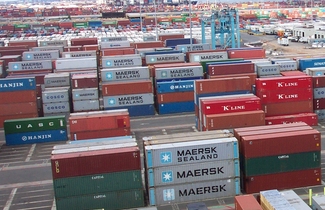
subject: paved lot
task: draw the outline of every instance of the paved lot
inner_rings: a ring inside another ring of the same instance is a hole
[[[52,178],[50,164],[50,157],[51,151],[54,145],[65,144],[65,142],[26,145],[22,146],[5,146],[3,131],[0,131],[0,209],[8,210],[29,209],[37,209],[48,210],[55,209],[54,200],[54,195],[52,187]],[[131,123],[133,135],[135,135],[139,143],[140,148],[142,148],[141,138],[154,135],[162,135],[185,132],[197,132],[193,125],[194,114],[188,114],[175,117],[171,116],[155,117],[143,119],[133,119]],[[222,210],[224,209],[234,209],[233,198],[224,198],[207,201],[205,201],[210,210],[217,209]],[[178,204],[176,205],[159,207],[158,210],[168,210],[172,209],[179,210],[186,210],[186,204]],[[308,200],[308,188],[303,188],[294,190],[300,194],[303,199]],[[324,186],[313,187],[313,193],[324,193]],[[325,134],[325,123],[321,123],[315,128]],[[325,176],[325,155],[322,155],[322,172],[324,178]],[[325,151],[325,138],[322,138],[322,150]]]

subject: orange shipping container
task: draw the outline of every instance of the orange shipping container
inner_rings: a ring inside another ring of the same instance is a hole
[[[152,93],[153,93],[153,87],[152,82],[149,78],[148,80],[129,81],[123,82],[111,82],[106,84],[102,84],[102,95],[105,96],[124,95],[133,94]]]
[[[38,113],[37,108],[37,103],[35,102],[26,102],[22,103],[16,103],[0,104],[0,115],[4,116],[19,115],[32,114],[36,114]]]
[[[157,94],[157,100],[159,104],[166,103],[178,102],[182,102],[193,101],[194,103],[194,92],[174,92],[176,93],[171,93]]]

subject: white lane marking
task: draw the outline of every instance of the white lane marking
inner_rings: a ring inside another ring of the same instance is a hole
[[[25,162],[29,162],[31,158],[31,157],[33,154],[35,150],[36,146],[36,144],[33,144],[31,147],[31,148],[28,154],[26,160],[25,158]]]
[[[31,182],[18,183],[14,184],[0,185],[0,190],[3,189],[18,188],[30,186],[42,185],[46,185],[53,184],[53,180],[52,179],[50,180],[39,181]]]
[[[318,123],[318,124],[321,128],[325,128],[325,126],[321,125],[323,124]]]
[[[10,207],[13,201],[15,195],[17,191],[17,188],[14,188],[11,192],[5,206],[3,210],[9,210]]]
[[[56,210],[56,205],[55,198],[54,198],[51,210]]]

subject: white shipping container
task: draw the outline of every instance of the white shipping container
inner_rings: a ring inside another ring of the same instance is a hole
[[[293,190],[287,190],[285,191],[281,191],[280,193],[295,209],[296,210],[310,210],[311,208],[303,201],[301,197],[296,194]]]
[[[325,210],[325,195],[314,195],[316,196],[312,196],[312,209],[315,210]]]
[[[46,103],[44,104],[43,102],[43,110],[44,114],[62,113],[66,113],[70,112],[70,106],[69,102],[58,102],[56,103]]]
[[[149,204],[155,206],[165,205],[170,204],[188,202],[200,201],[208,199],[214,199],[224,197],[236,196],[236,195],[240,194],[240,182],[238,177],[233,179],[226,179],[210,181],[201,182],[197,182],[175,185],[166,186],[162,187],[150,188],[148,193],[149,195]]]
[[[101,49],[114,48],[119,48],[130,47],[130,42],[128,41],[116,41],[112,42],[102,42],[100,43],[100,47]]]
[[[42,99],[43,103],[48,103],[65,102],[69,102],[69,90],[67,89],[60,89],[56,90],[46,90],[42,92]]]
[[[233,137],[227,138],[212,139],[196,141],[165,144],[155,145],[149,146],[145,146],[145,150],[146,162],[147,168],[152,168],[156,167],[178,165],[194,163],[199,163],[211,161],[216,161],[239,158],[238,155],[238,146],[237,139]]]
[[[150,75],[149,68],[147,67],[130,67],[126,68],[119,68],[105,69],[101,69],[101,78],[102,82],[109,82],[122,81],[133,80],[146,79],[150,79]]]
[[[276,61],[275,64],[280,66],[280,71],[294,71],[298,69],[297,62],[293,60],[289,60],[287,61]]]
[[[189,58],[189,62],[197,62],[213,60],[224,60],[228,59],[228,54],[225,50],[224,52],[218,52],[200,53],[191,53]]]
[[[314,68],[307,68],[306,70],[306,74],[307,74],[311,76],[324,76],[325,74],[325,67],[316,67]]]
[[[126,41],[128,40],[126,36],[121,36],[119,37],[101,37],[101,42],[117,42]]]
[[[59,58],[60,56],[60,52],[57,50],[53,50],[49,51],[33,51],[23,52],[22,56],[22,60],[24,61],[35,60],[54,60]]]
[[[146,64],[155,64],[164,63],[168,63],[179,62],[177,63],[185,62],[185,57],[183,53],[174,53],[172,54],[165,54],[147,55],[145,56]]]
[[[154,98],[152,93],[146,93],[144,94],[137,94],[125,95],[111,96],[107,96],[103,97],[104,107],[105,108],[125,107],[126,106],[146,105],[149,105],[154,104]]]
[[[99,105],[99,100],[97,99],[93,100],[83,100],[73,101],[73,111],[75,112],[94,111],[99,110],[100,106]]]
[[[23,71],[40,70],[52,70],[52,61],[50,60],[43,60],[39,61],[28,61],[10,62],[8,64],[8,71],[14,72],[17,71]]]
[[[152,42],[157,40],[156,36],[143,36],[143,41],[146,42]]]
[[[106,68],[121,67],[129,67],[138,66],[142,66],[142,60],[140,56],[138,55],[125,55],[121,56],[103,56],[102,59],[102,68]]]
[[[168,185],[181,184],[196,182],[201,181],[216,180],[234,178],[240,176],[239,169],[239,159],[231,159],[233,160],[212,161],[199,164],[188,164],[172,166],[162,167],[153,168],[147,169],[148,185],[150,187],[155,187]]]
[[[55,61],[55,69],[58,70],[68,70],[73,69],[77,70],[90,69],[96,69],[97,67],[97,59],[95,58],[77,58],[75,59],[59,59]]]
[[[39,41],[39,47],[50,46],[64,46],[64,47],[68,46],[68,41],[66,40],[51,40],[49,41]]]
[[[44,79],[44,83],[45,87],[58,87],[69,86],[70,88],[70,74],[68,73],[53,73],[45,75]]]
[[[81,51],[67,52],[63,52],[62,54],[62,58],[74,58],[89,57],[95,57],[97,56],[97,52],[95,50],[93,51]]]
[[[165,68],[157,68],[155,71],[155,75],[157,80],[162,79],[169,79],[184,78],[203,77],[203,70],[202,66],[185,66],[187,67],[183,67]]]
[[[256,64],[257,71],[257,75],[260,76],[278,75],[280,75],[280,66],[276,64],[269,65],[267,64]]]
[[[88,100],[95,100],[99,98],[98,92],[98,88],[87,88],[83,89],[73,89],[72,92],[72,99],[73,101]]]
[[[184,45],[178,45],[174,48],[177,48],[175,49],[181,51],[185,53],[185,52],[196,51],[208,50],[212,49],[212,45],[210,44],[195,44],[189,45],[191,44],[188,44]]]

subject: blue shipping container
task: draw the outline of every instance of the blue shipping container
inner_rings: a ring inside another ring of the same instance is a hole
[[[129,115],[131,117],[142,116],[146,116],[155,115],[155,109],[153,104],[149,105],[140,105],[128,106],[122,107],[108,108],[104,108],[104,110],[109,110],[124,109],[128,109]]]
[[[187,92],[194,91],[194,80],[187,80],[183,81],[179,81],[161,82],[157,82],[156,85],[156,89],[158,93],[166,93],[183,92]]]
[[[241,91],[225,92],[209,93],[198,95],[196,94],[194,98],[194,103],[198,105],[199,98],[205,97],[220,96],[232,95],[241,94],[248,94],[252,92],[245,90],[241,90]]]
[[[203,79],[203,77],[191,77],[189,78],[175,78],[171,79],[173,78],[167,79],[156,79],[155,83],[156,81],[156,83],[161,82],[170,82],[175,81],[173,82],[187,81],[196,80]]]
[[[89,27],[94,28],[98,27],[102,27],[102,22],[100,21],[89,21],[88,24]]]
[[[36,82],[34,77],[29,77],[31,78],[14,78],[6,79],[8,78],[2,79],[0,79],[0,92],[10,92],[17,91],[32,90],[36,90]]]
[[[144,52],[143,54],[144,56],[149,55],[156,55],[165,54],[169,54],[184,53],[181,51],[154,51],[150,52]]]
[[[67,142],[70,144],[77,144],[92,143],[101,142],[110,141],[123,140],[127,139],[131,139],[134,137],[130,136],[119,136],[117,137],[101,138],[93,139],[81,140],[83,141],[74,140]]]
[[[194,112],[194,102],[192,101],[189,101],[185,102],[177,102],[161,104],[158,104],[158,113],[161,114],[170,114],[177,113],[190,112]]]
[[[303,71],[307,69],[307,68],[320,67],[325,67],[325,58],[314,58],[310,59],[301,59],[297,62],[299,62],[298,69],[301,71]]]
[[[180,38],[178,39],[166,39],[165,42],[165,46],[168,47],[174,47],[178,45],[182,45],[191,44],[191,39],[189,38]],[[192,38],[192,44],[195,44],[195,39]]]
[[[29,144],[40,143],[58,141],[64,141],[68,140],[67,134],[67,130],[48,130],[50,131],[45,131],[29,132],[23,133],[9,134],[5,135],[6,145],[14,145]]]
[[[130,22],[133,23],[140,23],[140,18],[133,18],[135,19],[130,19]]]

